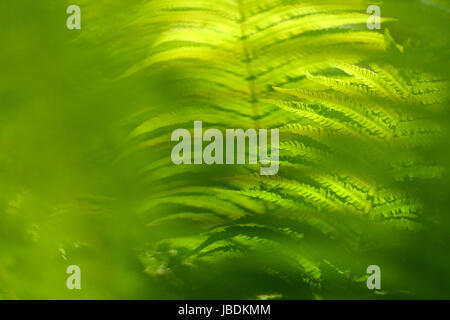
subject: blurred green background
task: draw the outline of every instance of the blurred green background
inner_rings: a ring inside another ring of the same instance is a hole
[[[182,69],[119,78],[134,62],[142,60],[159,30],[133,23],[130,19],[145,4],[144,0],[81,1],[82,29],[69,31],[66,27],[68,1],[2,0],[0,7],[0,299],[116,299],[255,298],[253,287],[265,293],[289,292],[281,298],[411,298],[450,299],[450,187],[447,174],[438,179],[425,179],[405,188],[406,192],[421,199],[425,218],[418,219],[422,227],[415,231],[391,229],[361,222],[361,227],[376,249],[354,253],[346,249],[336,253],[363,279],[354,285],[341,281],[327,287],[324,293],[309,295],[309,288],[281,287],[277,281],[252,272],[251,262],[247,267],[225,262],[209,270],[209,276],[198,270],[192,273],[180,271],[181,280],[155,279],[146,270],[146,263],[141,254],[164,234],[176,233],[174,229],[184,230],[186,226],[173,224],[154,229],[148,228],[148,217],[139,212],[143,199],[149,198],[158,185],[148,186],[139,169],[151,163],[151,156],[122,156],[133,126],[127,120],[150,105],[160,105],[162,109],[175,109],[179,107],[180,91],[173,80]],[[450,50],[450,4],[446,1],[395,0],[382,2],[382,15],[397,18],[397,22],[390,25],[390,33],[397,42],[412,47],[403,57],[391,56],[393,62],[413,64],[437,77],[448,78]],[[448,143],[449,116],[447,107],[438,120],[444,128],[442,136],[426,150],[427,157],[447,168],[450,157]],[[375,294],[365,289],[365,268],[372,264],[381,265],[383,293]],[[80,265],[82,272],[82,290],[67,290],[65,269],[70,265]],[[227,286],[227,279],[235,279],[248,278],[240,287]],[[249,255],[249,259],[263,264],[272,258],[267,256]],[[209,181],[206,172],[194,179]]]

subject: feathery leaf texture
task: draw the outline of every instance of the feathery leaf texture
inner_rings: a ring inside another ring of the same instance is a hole
[[[420,204],[409,195],[395,189],[396,182],[432,178],[443,174],[445,170],[438,165],[415,158],[405,166],[404,157],[415,147],[428,144],[439,132],[433,122],[427,123],[426,114],[445,101],[442,93],[448,88],[445,79],[426,79],[413,70],[400,70],[382,58],[389,46],[404,49],[394,41],[386,28],[384,33],[367,30],[367,1],[351,0],[344,5],[337,1],[257,0],[146,0],[139,9],[128,27],[144,30],[148,36],[136,40],[133,47],[124,49],[124,53],[140,57],[139,63],[130,64],[117,78],[122,80],[159,72],[171,73],[171,87],[177,104],[169,111],[155,104],[128,120],[133,127],[122,157],[142,153],[153,160],[139,169],[149,190],[138,211],[148,219],[148,226],[152,231],[163,225],[175,230],[144,249],[141,257],[149,276],[182,279],[186,269],[197,271],[212,265],[219,266],[226,261],[247,261],[246,257],[272,255],[279,260],[270,265],[259,265],[257,257],[253,263],[255,269],[282,282],[291,281],[312,292],[319,289],[332,268],[333,274],[348,275],[328,256],[316,254],[315,233],[329,240],[344,239],[348,249],[356,247],[363,232],[352,222],[363,220],[369,223],[388,223],[391,227],[411,229],[417,226],[416,220],[422,214]],[[175,166],[170,161],[170,133],[176,128],[191,128],[194,120],[202,120],[205,128],[280,128],[280,174],[275,177],[259,177],[255,166],[235,167]],[[382,18],[383,25],[396,19]],[[255,297],[259,292],[248,292]]]

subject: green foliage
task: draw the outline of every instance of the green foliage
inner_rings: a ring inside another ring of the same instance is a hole
[[[30,274],[30,269],[16,273],[10,270],[20,260],[31,264],[35,256],[30,247],[55,256],[47,266],[51,272],[63,272],[65,264],[80,264],[92,274],[91,287],[83,298],[213,298],[254,299],[268,297],[293,299],[376,298],[365,286],[366,267],[378,263],[384,272],[382,298],[433,297],[450,293],[448,288],[436,289],[442,279],[426,278],[426,294],[409,284],[408,277],[442,268],[433,264],[410,271],[411,262],[426,266],[426,247],[439,243],[433,254],[441,256],[448,244],[442,236],[449,227],[444,214],[447,202],[432,203],[445,195],[448,163],[442,149],[448,129],[448,84],[444,70],[449,62],[424,61],[417,53],[426,47],[438,57],[450,44],[430,41],[431,35],[411,34],[399,27],[415,21],[414,11],[406,22],[398,21],[407,4],[401,1],[386,1],[382,30],[366,29],[368,1],[356,0],[212,0],[144,0],[127,3],[82,0],[84,30],[63,44],[76,51],[63,54],[73,64],[67,76],[55,71],[55,77],[63,76],[64,82],[58,90],[63,96],[70,87],[75,93],[67,114],[56,105],[64,99],[56,96],[45,111],[59,110],[57,118],[45,117],[47,122],[61,121],[61,126],[76,123],[76,131],[49,145],[57,156],[55,161],[48,157],[24,164],[5,157],[12,186],[1,185],[5,204],[0,211],[0,245],[10,253],[0,255],[0,286],[5,283],[4,298],[51,298],[74,297],[55,288],[64,284],[64,273],[56,281],[41,270],[27,290],[17,275]],[[203,120],[203,128],[280,128],[280,171],[276,177],[259,176],[259,165],[225,166],[175,165],[170,161],[172,131],[178,128],[192,128],[194,120]],[[20,182],[13,171],[55,168],[59,163],[65,175],[43,184],[45,173],[33,179],[28,171]],[[413,6],[430,10],[440,27],[449,25],[443,5],[434,8],[415,1]],[[79,158],[61,160],[60,154],[66,145],[79,147],[73,153]],[[428,237],[431,229],[437,235],[415,252],[404,249]],[[30,135],[11,129],[2,135],[2,142],[18,133],[23,141]],[[49,293],[38,289],[40,280],[53,283]],[[24,114],[33,108],[33,102],[25,102]],[[18,145],[27,150],[32,147],[19,140]],[[65,179],[76,181],[76,185],[68,187]],[[22,209],[29,213],[19,219]],[[112,279],[121,279],[115,287]],[[53,132],[62,133],[56,125]]]

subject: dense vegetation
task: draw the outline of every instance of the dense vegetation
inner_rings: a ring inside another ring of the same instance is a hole
[[[448,164],[448,93],[450,9],[449,1],[387,0],[382,3],[382,29],[369,31],[366,24],[370,2],[359,0],[164,0],[100,1],[81,0],[82,30],[65,30],[67,1],[9,1],[1,4],[2,38],[0,97],[0,299],[98,298],[139,299],[227,298],[242,299],[427,298],[450,298],[450,233]],[[175,166],[171,160],[171,133],[178,128],[192,129],[194,120],[203,120],[203,128],[280,128],[280,170],[277,176],[261,176],[257,165],[225,166]],[[70,291],[65,288],[66,267],[75,264],[82,268],[82,291]],[[368,265],[380,265],[382,272],[382,291],[369,291],[365,285]]]

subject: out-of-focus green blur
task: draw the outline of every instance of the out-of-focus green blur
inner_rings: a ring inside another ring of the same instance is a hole
[[[135,186],[129,181],[130,175],[127,168],[114,166],[118,146],[126,135],[118,130],[121,120],[133,110],[134,93],[107,82],[103,71],[108,68],[107,48],[85,47],[72,45],[81,32],[67,30],[66,25],[66,1],[7,1],[0,4],[1,29],[0,78],[0,182],[0,297],[8,299],[21,298],[29,299],[104,298],[145,298],[156,293],[145,285],[145,275],[133,249],[139,240],[139,224],[127,202]],[[82,291],[69,291],[66,287],[66,268],[70,265],[80,265],[83,274]],[[105,14],[110,10],[105,2]]]
[[[114,39],[117,34],[128,41],[145,36],[145,30],[134,30],[126,18],[143,0],[113,1],[82,1],[82,30],[67,30],[66,25],[66,9],[70,1],[44,0],[1,0],[0,8],[0,299],[145,299],[189,297],[187,293],[168,292],[144,272],[146,267],[139,258],[141,248],[158,235],[150,234],[145,218],[137,213],[138,200],[147,196],[137,169],[146,165],[142,157],[122,158],[122,148],[130,131],[125,120],[151,103],[176,108],[176,85],[171,85],[171,73],[151,77],[142,76],[118,81],[118,76],[125,71],[120,64],[140,57],[136,56],[118,57],[121,51]],[[415,232],[399,232],[371,229],[368,233],[381,244],[386,243],[386,250],[368,255],[354,263],[360,265],[381,264],[383,272],[383,288],[390,288],[398,294],[409,294],[414,298],[450,298],[450,200],[448,179],[436,181],[424,181],[416,191],[425,204],[425,210],[435,225]],[[432,74],[448,77],[450,49],[448,33],[449,10],[437,9],[430,4],[449,9],[447,1],[385,1],[382,13],[400,20],[390,28],[392,35],[401,42],[409,38],[421,40],[425,44],[417,53]],[[67,290],[66,285],[68,265],[79,265],[82,271],[82,290]],[[439,147],[430,150],[430,157],[447,166],[449,158],[448,139],[444,136]],[[341,297],[339,288],[327,297],[336,298],[360,298],[359,293]],[[151,231],[157,233],[172,233],[172,226]],[[216,296],[232,298],[230,290]],[[447,127],[443,132],[448,132],[448,119],[442,118]],[[222,274],[228,272],[224,264]]]

